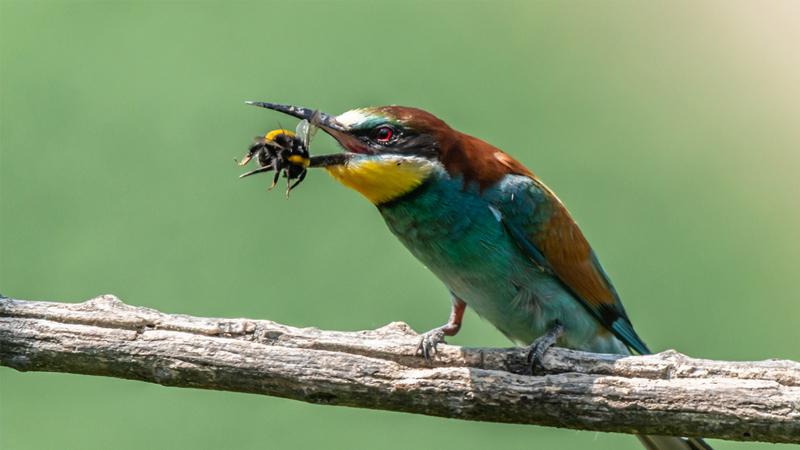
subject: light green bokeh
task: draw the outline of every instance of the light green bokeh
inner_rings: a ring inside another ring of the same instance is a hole
[[[612,277],[640,334],[655,349],[675,348],[690,355],[731,359],[798,358],[800,191],[800,59],[796,48],[800,11],[794,2],[521,2],[517,3],[237,2],[74,2],[1,0],[0,17],[0,293],[20,298],[76,301],[111,292],[129,303],[193,315],[266,318],[294,325],[356,330],[404,319],[419,331],[441,324],[449,308],[445,289],[391,237],[372,206],[322,173],[313,173],[287,202],[280,192],[265,193],[267,178],[240,180],[232,159],[242,155],[251,137],[279,125],[295,126],[287,117],[243,105],[245,99],[297,103],[336,113],[358,106],[395,103],[427,108],[461,130],[484,138],[520,158],[559,193],[581,224]],[[458,421],[396,413],[318,406],[260,396],[170,388],[129,381],[58,374],[20,373],[0,367],[0,449],[278,448],[417,449],[639,448],[631,436]],[[461,334],[450,342],[474,346],[509,345],[491,326],[470,313]],[[718,449],[768,448],[755,444],[714,441]],[[334,150],[333,141],[322,136],[313,148],[317,154]]]

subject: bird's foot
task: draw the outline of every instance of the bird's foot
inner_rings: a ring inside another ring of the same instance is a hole
[[[416,354],[422,356],[429,364],[438,350],[437,346],[441,343],[446,343],[444,338],[445,334],[444,330],[440,327],[431,330],[423,334],[420,339]]]
[[[548,349],[553,346],[559,337],[563,334],[564,328],[560,322],[556,321],[552,327],[543,335],[534,340],[534,342],[528,346],[527,361],[529,373],[532,375],[536,375],[544,371],[543,360],[543,356]]]

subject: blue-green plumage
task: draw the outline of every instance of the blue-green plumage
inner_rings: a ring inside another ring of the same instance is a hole
[[[523,251],[489,206],[514,214],[520,209],[526,209],[526,217],[545,224],[551,212],[547,197],[527,176],[508,175],[497,184],[479,193],[478,186],[465,186],[461,177],[452,178],[442,169],[433,172],[425,184],[407,196],[379,207],[390,229],[412,253],[424,264],[457,296],[511,339],[527,345],[547,331],[557,319],[564,325],[565,332],[559,341],[560,345],[583,350],[610,353],[627,353],[626,346],[610,333],[603,330],[601,324],[566,290],[561,282]]]

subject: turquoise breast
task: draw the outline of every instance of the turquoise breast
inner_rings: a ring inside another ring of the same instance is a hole
[[[417,258],[442,281],[451,292],[464,301],[479,315],[490,322],[511,340],[527,345],[541,335],[558,319],[565,326],[566,332],[559,344],[568,347],[595,351],[620,352],[620,344],[614,339],[608,342],[596,338],[599,325],[551,274],[544,273],[519,250],[488,206],[497,202],[514,201],[513,193],[520,183],[526,184],[525,177],[511,176],[481,193],[476,186],[464,186],[462,178],[452,178],[444,171],[435,172],[420,188],[398,199],[378,207],[390,229],[410,251]],[[530,211],[529,214],[548,214],[543,206],[541,211]]]

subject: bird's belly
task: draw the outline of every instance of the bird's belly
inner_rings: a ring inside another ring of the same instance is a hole
[[[428,187],[429,192],[398,204],[380,209],[390,229],[411,252],[446,285],[449,290],[467,303],[469,307],[514,340],[531,342],[532,338],[542,333],[546,325],[540,313],[530,299],[521,299],[519,294],[528,285],[547,286],[547,280],[530,272],[531,264],[520,253],[506,235],[501,225],[491,213],[486,203],[478,195],[456,190],[447,191]]]
[[[513,341],[526,344],[545,333],[556,319],[565,325],[566,332],[560,344],[568,347],[595,351],[618,352],[619,346],[614,339],[598,341],[596,336],[604,334],[598,322],[563,287],[552,275],[542,272],[520,251],[488,208],[488,204],[479,195],[460,191],[445,193],[433,191],[396,204],[380,209],[390,229],[411,252],[418,259],[442,281],[450,291],[460,298],[479,315],[490,322]]]

